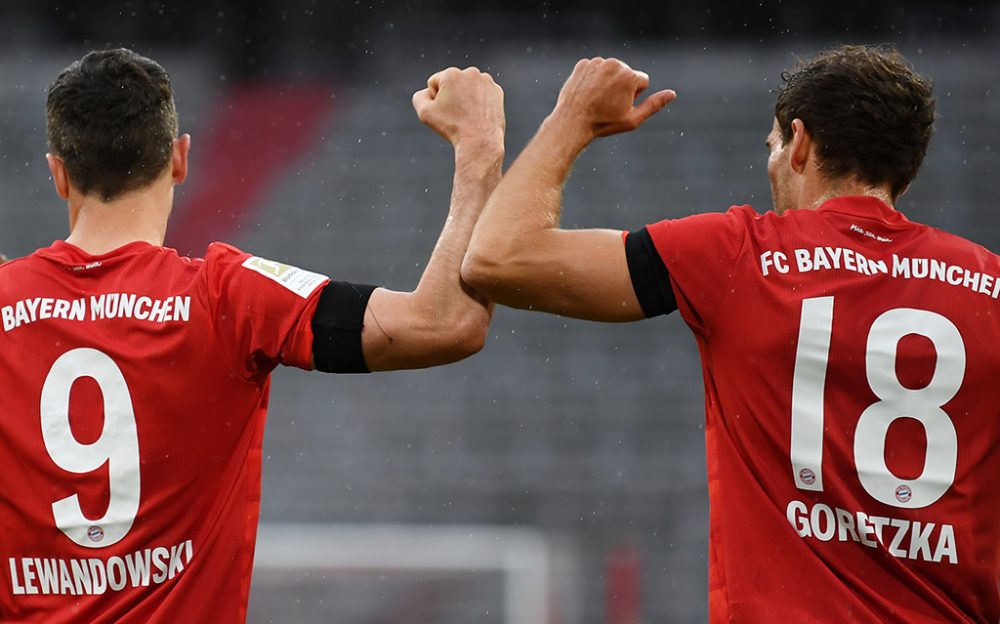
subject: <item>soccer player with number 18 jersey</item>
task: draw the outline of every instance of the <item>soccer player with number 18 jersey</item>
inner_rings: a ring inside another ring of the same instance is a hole
[[[894,49],[844,46],[820,55],[786,75],[767,142],[774,211],[761,214],[749,206],[657,223],[633,232],[559,229],[560,189],[576,156],[594,137],[634,129],[676,96],[665,90],[633,104],[650,79],[614,59],[581,60],[563,88],[555,109],[495,191],[477,227],[462,271],[467,281],[499,303],[597,320],[630,321],[678,310],[697,340],[703,365],[710,506],[709,607],[711,623],[877,624],[996,623],[1000,618],[1000,479],[1000,397],[995,390],[1000,364],[1000,258],[976,244],[910,220],[893,208],[922,162],[933,129],[934,105],[930,87]]]
[[[405,293],[345,282],[252,255],[217,242],[203,258],[186,258],[162,245],[175,185],[185,180],[190,136],[178,136],[173,96],[166,72],[156,63],[125,49],[91,53],[62,72],[48,93],[49,164],[56,190],[68,205],[71,234],[67,239],[0,267],[0,369],[4,370],[5,390],[0,396],[0,526],[0,621],[5,623],[114,624],[240,623],[245,622],[260,498],[261,449],[271,370],[280,364],[329,372],[358,372],[431,366],[460,359],[480,349],[490,317],[490,305],[460,282],[459,267],[476,219],[499,178],[503,135],[502,92],[489,76],[473,68],[436,73],[413,99],[419,118],[455,145],[456,169],[451,210],[441,237],[415,292]]]

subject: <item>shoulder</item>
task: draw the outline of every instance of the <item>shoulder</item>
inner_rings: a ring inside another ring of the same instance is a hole
[[[691,220],[696,220],[722,222],[733,222],[747,224],[763,220],[777,215],[770,211],[762,214],[749,204],[744,204],[740,205],[731,205],[727,210],[719,212],[708,212],[693,215],[679,219],[676,221]]]
[[[20,280],[30,281],[35,276],[56,273],[65,273],[65,268],[54,262],[48,260],[47,255],[51,253],[54,246],[40,248],[27,255],[7,260],[0,264],[0,276],[5,284],[16,283]]]
[[[250,268],[254,260],[263,260],[231,244],[223,242],[213,242],[207,248],[203,258],[192,258],[191,262],[203,265],[207,273],[212,274],[230,273],[242,268]]]
[[[234,245],[228,243],[216,241],[211,243],[207,248],[203,259],[192,259],[209,262],[242,260],[251,256],[251,254],[242,250]]]
[[[0,264],[0,275],[8,274],[28,267],[35,261],[34,254],[28,256],[7,260]]]
[[[212,286],[221,290],[230,290],[240,286],[277,292],[288,291],[302,298],[307,298],[319,287],[330,280],[327,275],[305,270],[296,266],[254,255],[229,244],[218,242],[209,245],[204,261],[207,279]]]
[[[209,244],[206,253],[206,257],[210,255],[217,255],[221,254],[226,255],[249,255],[249,254],[231,243],[216,241]]]
[[[733,244],[743,239],[748,231],[765,217],[760,214],[750,205],[734,205],[724,212],[707,212],[674,219],[667,219],[646,227],[657,246],[668,243],[677,244],[689,240],[693,243],[705,244],[713,240]]]
[[[297,268],[279,261],[272,260],[250,253],[230,244],[222,242],[213,242],[207,248],[204,261],[211,268],[222,266],[231,267],[240,267],[267,275],[280,274],[288,270]]]
[[[923,229],[928,237],[938,244],[958,249],[964,249],[976,253],[980,253],[995,257],[998,257],[995,252],[961,235],[946,231],[936,227],[911,221],[914,225]]]
[[[724,227],[736,229],[747,226],[766,217],[759,213],[750,205],[734,205],[724,212],[708,212],[670,219],[666,219],[647,226],[651,233],[669,230],[693,230],[706,229],[710,230]]]
[[[925,230],[925,235],[937,246],[941,249],[972,256],[985,265],[1000,271],[1000,255],[993,251],[960,235],[948,232],[932,226],[922,225]]]

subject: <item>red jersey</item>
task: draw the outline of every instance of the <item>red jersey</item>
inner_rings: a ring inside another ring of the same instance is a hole
[[[710,505],[710,613],[712,623],[996,623],[1000,618],[1000,529],[1000,396],[995,387],[1000,369],[1000,258],[978,245],[909,220],[875,198],[845,197],[826,202],[818,209],[758,214],[749,206],[650,225],[647,230],[669,273],[680,312],[696,336],[703,364]]]
[[[0,267],[0,365],[6,380],[0,399],[0,451],[5,463],[0,475],[0,570],[0,620],[6,623],[241,623],[245,620],[259,507],[261,447],[271,370],[279,363],[309,368],[312,354],[311,317],[326,277],[255,257],[220,243],[210,246],[205,260],[180,257],[172,250],[137,242],[96,257],[62,241],[48,248]]]

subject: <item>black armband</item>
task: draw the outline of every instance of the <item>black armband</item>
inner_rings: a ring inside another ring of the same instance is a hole
[[[672,312],[678,309],[676,298],[672,289],[667,269],[653,242],[647,228],[628,233],[625,241],[627,262],[633,287],[644,314],[647,318]]]
[[[311,323],[314,336],[313,341],[313,358],[316,369],[323,372],[338,373],[370,373],[364,358],[361,335],[366,307],[375,286],[331,281],[322,290]]]

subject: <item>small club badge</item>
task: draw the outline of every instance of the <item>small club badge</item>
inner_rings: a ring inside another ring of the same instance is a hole
[[[802,482],[807,485],[811,485],[815,483],[816,477],[814,471],[808,468],[802,468],[799,473],[799,476]]]
[[[906,485],[901,485],[896,488],[895,492],[895,496],[898,501],[902,503],[906,503],[910,501],[912,497],[912,491],[910,487]]]
[[[99,526],[90,526],[87,532],[87,535],[90,540],[94,542],[98,542],[102,541],[105,535],[104,530]]]

